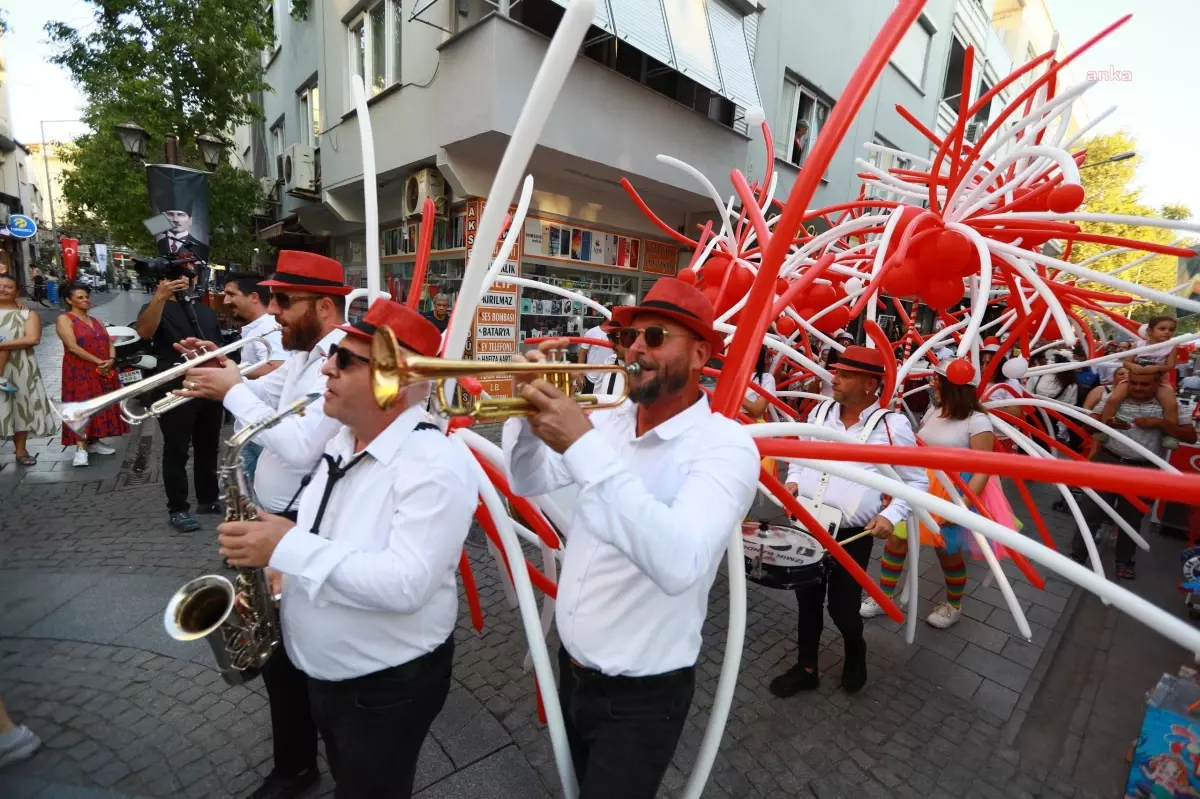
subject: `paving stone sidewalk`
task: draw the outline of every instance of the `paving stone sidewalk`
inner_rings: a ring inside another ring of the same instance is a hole
[[[101,479],[49,482],[23,480],[6,491],[6,510],[0,519],[0,691],[17,721],[30,724],[47,743],[33,760],[0,772],[0,796],[243,796],[271,766],[269,720],[261,681],[231,689],[213,672],[207,646],[177,644],[162,632],[162,613],[169,595],[186,579],[221,568],[213,540],[215,517],[202,517],[202,530],[185,536],[168,528],[156,466],[160,444],[154,439],[145,472],[133,473],[136,447],[125,452],[118,475]],[[906,646],[901,626],[881,618],[868,623],[870,682],[860,694],[849,697],[837,689],[842,644],[828,622],[821,659],[822,685],[817,691],[785,701],[774,698],[766,686],[795,660],[796,615],[792,595],[750,585],[745,649],[732,711],[706,797],[1091,797],[1064,773],[1023,759],[1011,745],[1013,723],[1043,679],[1050,663],[1039,664],[1070,597],[1071,586],[1049,577],[1046,591],[1036,591],[1009,565],[1016,593],[1034,631],[1032,642],[1020,641],[1000,595],[973,563],[964,619],[948,632],[920,623],[915,645]],[[532,675],[526,669],[523,631],[482,540],[473,532],[468,548],[486,615],[482,635],[470,628],[465,603],[461,603],[452,696],[422,754],[418,784],[420,797],[538,797],[559,795],[548,736],[537,720]],[[692,768],[710,711],[725,643],[729,608],[724,566],[713,589],[691,713],[661,796],[678,797]],[[942,589],[937,564],[928,552],[920,579],[920,615],[928,614]],[[1050,496],[1036,495],[1052,531],[1068,529],[1062,517],[1050,510]],[[322,795],[332,795],[332,784],[326,776]]]

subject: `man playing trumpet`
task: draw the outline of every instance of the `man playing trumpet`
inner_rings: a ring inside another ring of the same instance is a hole
[[[658,280],[641,305],[617,308],[613,314],[626,363],[641,367],[630,379],[630,403],[590,419],[579,405],[544,379],[520,380],[520,395],[539,409],[535,416],[507,421],[502,436],[514,490],[523,495],[541,495],[573,483],[581,489],[569,528],[556,606],[556,621],[561,639],[559,692],[581,798],[653,798],[673,755],[691,702],[707,600],[724,547],[750,507],[757,484],[759,458],[755,445],[738,423],[712,412],[699,384],[702,367],[724,343],[713,327],[713,306],[697,289],[671,277]],[[545,361],[557,342],[545,342],[527,360]]]

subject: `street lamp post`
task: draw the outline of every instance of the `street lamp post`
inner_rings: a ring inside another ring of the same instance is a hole
[[[1104,160],[1093,163],[1086,163],[1078,168],[1084,169],[1127,160],[1136,156],[1138,154],[1134,151],[1126,151],[1113,156]]]
[[[46,123],[73,123],[82,121],[78,119],[65,119],[63,120],[44,120],[40,122],[42,153],[47,183],[47,193],[52,227],[54,252],[57,257],[58,264],[62,266],[61,251],[61,244],[57,228],[54,201],[53,186],[49,166],[49,156],[44,127]]]

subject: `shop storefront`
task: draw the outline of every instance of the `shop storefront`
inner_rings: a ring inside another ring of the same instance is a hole
[[[677,274],[679,246],[668,242],[531,211],[503,272],[584,295],[605,308],[642,298],[658,278]],[[546,336],[581,335],[603,318],[595,309],[549,290],[498,283],[482,298],[473,321],[467,356],[481,360],[506,361],[523,348],[525,339]],[[429,312],[436,294],[447,294],[453,306],[458,300],[469,250],[485,204],[473,199],[451,208],[446,217],[436,222],[419,310]],[[406,300],[413,276],[420,231],[419,219],[403,224],[383,225],[379,242],[383,288],[400,301]],[[333,241],[333,257],[345,265],[349,285],[366,287],[364,244],[361,238],[347,237]],[[504,396],[512,389],[506,380],[484,386],[493,395]],[[360,315],[366,308],[357,302],[350,315]]]

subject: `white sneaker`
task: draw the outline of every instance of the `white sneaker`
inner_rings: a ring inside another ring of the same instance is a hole
[[[113,455],[117,451],[113,448],[108,446],[101,441],[98,440],[91,443],[87,446],[87,452],[99,455]]]
[[[12,763],[27,759],[33,755],[40,746],[41,742],[37,735],[23,725],[15,728],[7,734],[0,737],[0,768]]]
[[[926,618],[927,623],[939,629],[947,629],[955,624],[959,619],[962,613],[961,609],[955,608],[946,603],[942,603],[936,607],[934,611]]]
[[[859,612],[861,617],[865,619],[873,618],[884,614],[885,612],[873,597],[867,596],[861,604]]]
[[[78,467],[86,467],[89,463],[88,452],[85,450],[77,449],[72,462],[73,466]]]

